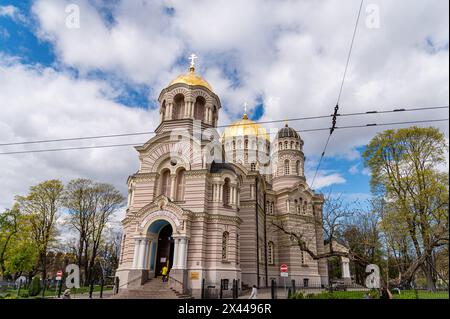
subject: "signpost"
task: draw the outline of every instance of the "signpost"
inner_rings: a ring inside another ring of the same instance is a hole
[[[286,264],[282,264],[280,267],[280,276],[283,277],[284,284],[285,288],[285,293],[286,291],[286,277],[288,277],[288,268]]]
[[[56,275],[56,279],[57,281],[61,281],[62,279],[63,272],[64,271],[60,270],[58,271],[57,271]]]
[[[61,295],[62,285],[62,278],[63,272],[62,270],[58,270],[56,274],[56,278],[55,278],[57,282],[58,296],[59,299]]]

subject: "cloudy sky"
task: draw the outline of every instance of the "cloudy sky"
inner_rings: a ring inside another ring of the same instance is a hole
[[[158,125],[157,95],[172,79],[187,70],[189,55],[194,52],[198,57],[197,68],[221,98],[220,126],[241,117],[244,101],[249,102],[251,119],[264,121],[330,114],[335,106],[360,0],[306,0],[302,1],[254,0],[239,1],[221,0],[138,0],[134,1],[70,0],[0,1],[0,144],[34,140],[151,131]],[[449,102],[449,21],[447,0],[366,0],[363,10],[340,105],[342,113],[434,106],[447,106]],[[15,195],[25,194],[31,185],[53,177],[65,181],[81,176],[112,183],[125,193],[127,177],[138,169],[137,154],[131,146],[103,149],[8,155],[0,155],[0,210],[11,206]],[[366,199],[370,194],[368,171],[363,168],[360,155],[364,146],[381,128],[365,128],[335,131],[314,187],[326,193],[331,189],[350,198]],[[448,118],[447,110],[338,118],[338,126]],[[30,145],[0,146],[0,152],[67,147],[131,143],[143,143],[150,135],[120,138]],[[324,131],[304,133],[307,176],[311,179],[328,133]],[[330,126],[330,119],[290,122],[298,130]],[[448,139],[448,122],[432,124],[443,130]],[[79,10],[79,29],[73,15]],[[267,128],[280,127],[280,123]]]

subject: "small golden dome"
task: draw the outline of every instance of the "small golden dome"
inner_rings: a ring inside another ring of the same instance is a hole
[[[260,125],[248,119],[247,113],[244,113],[243,118],[235,122],[229,126],[225,129],[222,137],[224,141],[231,139],[235,137],[254,136],[258,138],[262,138],[269,142],[270,142],[270,138],[268,133],[266,129]]]
[[[192,86],[201,86],[205,87],[211,91],[212,93],[212,88],[209,83],[200,76],[195,73],[195,68],[191,66],[191,67],[188,73],[184,74],[183,74],[179,76],[169,84],[169,86],[180,83],[186,84]]]

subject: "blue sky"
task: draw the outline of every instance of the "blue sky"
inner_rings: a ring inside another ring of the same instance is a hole
[[[219,124],[228,124],[242,116],[244,101],[250,104],[250,119],[265,121],[328,114],[333,111],[359,1],[288,2],[251,0],[244,3],[222,0],[212,3],[204,0],[190,3],[177,0],[157,0],[149,2],[88,0],[70,1],[47,0],[13,1],[0,0],[0,103],[4,108],[0,121],[1,141],[57,138],[62,137],[154,130],[158,123],[157,98],[160,90],[179,74],[186,71],[188,54],[194,52],[199,56],[197,69],[212,86],[221,99],[222,105]],[[342,112],[448,104],[448,3],[438,0],[426,5],[421,1],[398,0],[395,5],[385,0],[374,1],[380,8],[380,27],[373,29],[364,24],[367,16],[363,14],[341,103]],[[4,183],[12,186],[0,199],[0,208],[9,206],[14,195],[24,192],[31,184],[47,178],[62,176],[66,179],[83,176],[113,183],[124,191],[126,178],[139,166],[132,148],[67,154],[32,155],[10,158],[0,157],[0,164],[5,168]],[[380,129],[361,129],[335,133],[319,172],[317,189],[322,192],[344,193],[350,199],[370,197],[369,173],[363,166],[361,155],[365,145]],[[326,132],[304,134],[307,176],[311,179],[326,138]],[[443,117],[445,112],[430,114],[409,114],[404,116],[340,119],[338,125]],[[80,7],[81,29],[72,31],[63,25],[68,14],[63,10],[72,2]],[[289,124],[298,129],[330,126],[330,120],[296,122]],[[107,142],[142,142],[142,137]],[[448,122],[439,126],[448,138]]]

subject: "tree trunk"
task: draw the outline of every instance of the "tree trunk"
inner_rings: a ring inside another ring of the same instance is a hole
[[[433,292],[437,291],[436,290],[436,287],[434,278],[433,273],[432,260],[431,256],[428,256],[426,259],[423,269],[426,277],[427,285],[427,290]]]

